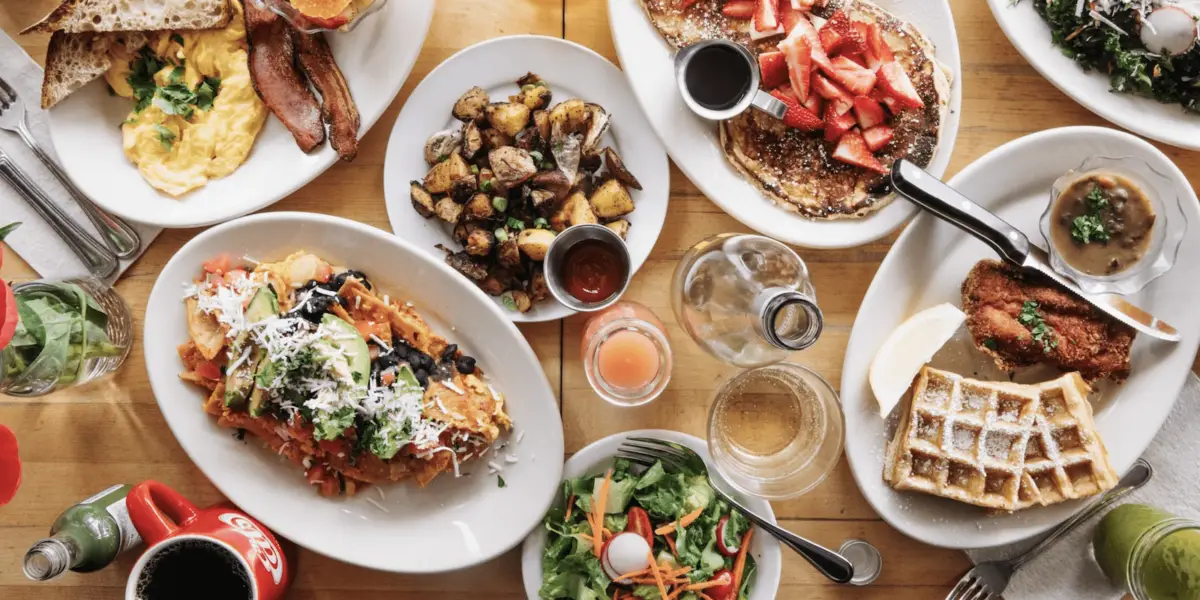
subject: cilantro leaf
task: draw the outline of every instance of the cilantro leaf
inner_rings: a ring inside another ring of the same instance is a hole
[[[219,92],[221,82],[221,78],[209,77],[205,77],[197,86],[194,93],[196,100],[195,104],[199,109],[207,111],[211,109]]]
[[[160,142],[166,150],[170,151],[177,136],[168,128],[160,124],[155,124],[154,129],[158,136]]]
[[[195,93],[187,87],[185,83],[179,82],[158,88],[157,94],[154,103],[168,115],[180,115],[189,120],[195,110],[192,105],[196,103],[197,97]]]
[[[149,47],[142,47],[138,57],[133,60],[130,65],[130,72],[126,79],[127,83],[131,86],[135,103],[135,112],[140,112],[149,106],[155,95],[157,85],[153,76],[164,67],[165,63],[150,51]]]

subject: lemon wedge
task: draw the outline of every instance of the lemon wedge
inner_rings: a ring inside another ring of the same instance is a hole
[[[878,403],[881,417],[886,418],[910,386],[920,370],[953,335],[965,321],[966,316],[960,309],[948,302],[924,310],[908,318],[891,333],[877,352],[869,369],[869,382]]]

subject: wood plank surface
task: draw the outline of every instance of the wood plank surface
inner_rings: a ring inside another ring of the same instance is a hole
[[[62,509],[113,483],[158,478],[202,505],[222,497],[191,462],[165,426],[147,381],[140,343],[120,371],[109,379],[35,400],[0,398],[0,422],[14,429],[22,445],[26,479],[15,501],[0,511],[0,597],[9,600],[80,600],[121,598],[131,556],[103,571],[85,576],[70,574],[47,584],[26,581],[17,566],[24,552]],[[583,317],[521,328],[535,349],[561,401],[568,454],[609,434],[631,429],[661,427],[702,435],[713,384],[729,371],[698,349],[675,324],[667,296],[674,266],[685,250],[708,234],[746,229],[723,213],[672,165],[670,219],[649,259],[630,288],[628,297],[652,307],[667,323],[676,358],[672,384],[662,398],[641,409],[616,409],[597,398],[584,379],[578,351]],[[340,164],[269,210],[294,210],[336,214],[389,230],[383,205],[382,166],[390,126],[416,83],[449,55],[478,41],[509,34],[533,33],[565,38],[584,44],[616,62],[608,24],[607,0],[442,0],[414,72],[393,104],[365,138],[354,163]],[[928,599],[942,597],[968,564],[962,553],[928,547],[906,538],[881,521],[861,496],[844,461],[824,484],[800,499],[774,505],[783,526],[835,548],[847,538],[865,538],[881,548],[886,566],[877,584],[864,588],[831,585],[786,549],[780,598]],[[964,67],[962,121],[948,176],[1000,144],[1032,132],[1057,126],[1106,123],[1070,100],[1035,72],[1006,41],[983,1],[952,0]],[[517,551],[465,572],[434,576],[402,576],[371,571],[301,551],[297,563],[299,576],[289,597],[294,600],[433,598],[449,600],[523,598]],[[810,266],[827,323],[820,343],[796,357],[837,386],[849,333],[863,297],[893,238],[856,248],[832,251],[800,251]],[[167,260],[200,230],[166,231],[116,286],[137,315],[137,340],[150,287]],[[56,0],[0,2],[0,28],[12,35],[57,4]],[[1200,176],[1200,154],[1163,147],[1195,183]],[[27,265],[10,253],[0,273],[6,279],[34,278]],[[39,62],[45,57],[45,36],[17,37]]]

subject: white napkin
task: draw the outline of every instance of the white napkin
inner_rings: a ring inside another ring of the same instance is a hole
[[[1143,456],[1154,467],[1154,475],[1150,482],[1123,501],[1149,504],[1183,517],[1200,518],[1200,507],[1194,501],[1200,494],[1200,436],[1196,435],[1200,428],[1200,378],[1191,373],[1172,412]],[[1004,594],[1006,600],[1068,600],[1081,599],[1094,600],[1121,599],[1126,593],[1109,583],[1091,557],[1090,542],[1094,528],[1102,514],[1083,524],[1017,573]],[[1035,544],[1037,539],[1004,547],[967,551],[969,558],[976,563],[1014,556]]]
[[[35,211],[16,190],[0,181],[0,226],[19,220],[23,224],[5,239],[7,244],[44,278],[57,278],[87,274],[88,270],[61,238]],[[50,138],[47,113],[40,108],[42,70],[13,39],[0,32],[0,74],[18,93],[26,109],[26,118],[33,136],[45,152],[58,159]],[[0,147],[32,181],[36,183],[58,206],[87,232],[102,240],[87,216],[53,175],[15,133],[0,131]],[[130,222],[140,236],[142,244],[137,256],[141,255],[162,229]],[[135,258],[121,260],[118,275],[132,264]]]

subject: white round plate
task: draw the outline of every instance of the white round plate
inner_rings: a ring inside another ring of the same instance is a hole
[[[892,490],[882,479],[885,448],[907,403],[902,402],[888,421],[881,420],[867,377],[874,354],[892,330],[913,313],[947,301],[961,307],[961,284],[976,261],[999,258],[981,242],[928,214],[921,214],[900,237],[883,262],[864,299],[850,337],[841,381],[841,395],[846,421],[846,454],[859,488],[879,515],[906,535],[933,545],[952,548],[988,547],[1011,543],[1048,530],[1084,506],[1087,501],[1073,501],[1049,507],[1036,507],[1010,514],[988,515],[987,510],[931,496]],[[1195,310],[1195,283],[1200,277],[1200,262],[1180,260],[1174,269],[1128,300],[1179,328],[1184,340],[1173,345],[1138,335],[1132,348],[1132,374],[1122,386],[1102,381],[1092,399],[1097,429],[1109,453],[1112,466],[1123,474],[1146,449],[1177,399],[1200,344],[1200,312]],[[950,185],[1040,243],[1037,222],[1046,205],[1053,181],[1091,155],[1137,156],[1176,181],[1190,229],[1200,228],[1200,206],[1183,173],[1163,153],[1138,137],[1110,128],[1070,127],[1044,131],[1012,141],[986,154],[949,181]],[[976,350],[964,327],[934,358],[931,365],[981,379],[1008,380],[986,356]],[[1041,381],[1058,375],[1048,368],[1040,368],[1019,372],[1018,381]],[[1180,256],[1200,256],[1200,235],[1191,234],[1184,242]]]
[[[1024,58],[1051,83],[1093,113],[1119,126],[1149,138],[1186,149],[1200,149],[1200,115],[1190,114],[1177,104],[1166,104],[1131,94],[1111,92],[1110,79],[1104,74],[1096,71],[1086,72],[1052,43],[1050,28],[1035,10],[1032,0],[987,0],[993,15],[1007,37]]]
[[[579,477],[589,473],[601,473],[612,464],[614,455],[627,437],[655,438],[678,443],[693,449],[711,465],[706,442],[698,437],[670,430],[637,430],[612,435],[591,443],[572,456],[566,463],[563,474],[563,479]],[[748,600],[772,600],[776,597],[781,578],[782,559],[781,546],[773,537],[759,530],[751,542],[750,553],[757,563],[756,580]],[[546,540],[545,527],[540,526],[525,539],[522,550],[522,574],[527,597],[536,600],[542,580],[541,560]],[[730,492],[730,488],[714,470],[713,474],[723,491],[730,494],[745,506],[772,523],[776,523],[775,515],[770,504],[766,500]]]
[[[388,144],[384,170],[384,189],[389,220],[394,233],[442,261],[446,254],[434,246],[441,244],[456,250],[460,247],[451,237],[451,228],[435,217],[424,219],[413,210],[408,182],[422,179],[429,169],[423,158],[423,144],[431,134],[461,124],[449,114],[455,101],[473,85],[485,89],[493,100],[506,98],[520,90],[514,81],[531,71],[549,84],[553,94],[551,105],[574,97],[603,106],[611,116],[611,127],[602,145],[612,146],[645,189],[630,191],[637,209],[627,217],[631,225],[627,240],[635,272],[641,267],[657,240],[665,220],[669,194],[669,171],[665,151],[645,118],[621,72],[602,56],[583,46],[557,38],[528,35],[495,38],[467,48],[449,58],[428,75],[412,93],[395,122]],[[550,297],[525,313],[504,309],[508,317],[515,322],[537,322],[561,319],[575,313]]]
[[[845,248],[857,246],[882,238],[899,228],[915,214],[916,208],[907,202],[896,200],[872,215],[859,219],[814,220],[784,210],[765,197],[732,166],[721,151],[717,125],[692,113],[684,103],[676,85],[673,62],[674,50],[660,35],[646,15],[641,0],[608,0],[610,29],[621,64],[654,129],[663,140],[672,159],[694,184],[724,211],[751,229],[785,242],[809,248]],[[949,111],[942,127],[939,148],[927,170],[940,177],[948,165],[958,130],[961,101],[961,73],[958,43],[951,11],[946,0],[877,0],[877,4],[899,17],[912,23],[936,45],[938,59],[952,72],[952,88]]]
[[[303,153],[280,121],[270,114],[246,162],[228,177],[212,180],[205,186],[177,199],[152,188],[123,154],[120,125],[132,108],[131,100],[110,96],[102,77],[79,90],[49,111],[51,138],[65,170],[77,186],[104,209],[131,220],[168,228],[203,227],[262,209],[287,196],[325,171],[339,159],[327,142],[310,154]],[[360,112],[362,126],[360,136],[370,129],[394,99],[416,61],[433,16],[435,0],[405,0],[389,2],[377,13],[365,19],[353,32],[326,35]]]
[[[275,212],[238,219],[205,231],[186,244],[162,270],[150,294],[146,312],[144,347],[151,386],[170,428],[188,455],[225,496],[276,532],[317,553],[360,566],[396,572],[419,573],[447,571],[483,562],[515,546],[537,525],[553,499],[561,479],[562,429],[558,406],[539,361],[524,338],[487,297],[438,260],[379,229],[345,219],[308,213]],[[240,442],[202,411],[203,391],[178,379],[182,366],[175,348],[188,339],[182,289],[199,273],[202,262],[221,253],[264,260],[280,259],[298,249],[309,250],[339,264],[365,272],[380,289],[405,297],[437,331],[477,359],[494,386],[505,395],[516,432],[527,431],[520,443],[513,440],[505,451],[519,459],[502,470],[507,486],[500,489],[496,475],[488,475],[485,460],[463,464],[464,478],[445,473],[423,489],[411,482],[381,485],[385,498],[372,489],[352,498],[323,498],[305,480],[302,469],[253,442]],[[374,506],[368,499],[382,503],[387,513]]]

